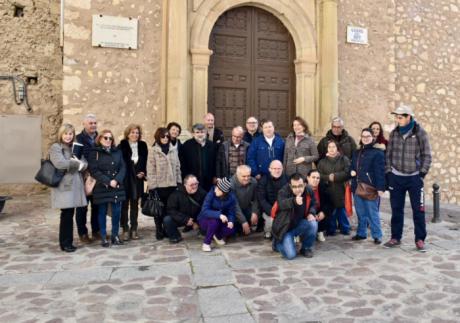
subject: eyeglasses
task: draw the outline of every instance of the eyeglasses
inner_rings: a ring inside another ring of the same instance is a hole
[[[170,138],[170,136],[168,135],[165,135],[161,136],[161,138]]]
[[[408,116],[400,115],[396,115],[395,118],[399,120],[406,119],[407,117]]]
[[[299,189],[304,188],[304,184],[300,185],[290,185],[292,189]]]
[[[197,186],[199,185],[198,181],[197,183],[190,183],[186,185],[190,186],[194,186],[192,187]]]
[[[373,137],[371,135],[364,135],[360,137],[364,139],[371,138]]]
[[[111,137],[107,136],[103,136],[103,139],[108,141],[112,141],[114,139]]]
[[[246,124],[257,124],[257,122],[246,122]]]

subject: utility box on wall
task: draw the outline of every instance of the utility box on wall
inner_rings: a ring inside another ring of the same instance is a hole
[[[41,116],[15,115],[0,115],[0,138],[3,138],[0,142],[0,184],[17,183],[35,183],[34,177],[40,166],[41,155]]]

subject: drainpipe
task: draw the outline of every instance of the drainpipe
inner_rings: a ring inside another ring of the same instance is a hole
[[[65,0],[61,0],[60,13],[60,46],[63,47],[64,45],[64,8]]]

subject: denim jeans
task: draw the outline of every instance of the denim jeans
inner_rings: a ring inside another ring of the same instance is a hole
[[[427,235],[426,231],[424,197],[424,185],[423,181],[419,175],[409,176],[400,176],[390,173],[388,177],[388,182],[390,194],[390,202],[392,210],[391,227],[391,239],[401,240],[403,232],[404,220],[404,209],[406,192],[408,192],[412,209],[414,226],[415,241],[421,240],[424,241]]]
[[[111,238],[118,236],[119,232],[120,223],[121,207],[121,202],[110,202],[112,210],[112,225]],[[98,216],[101,237],[102,237],[104,240],[107,234],[106,224],[106,220],[107,210],[109,203],[98,204],[99,213]]]
[[[380,198],[373,200],[367,200],[360,197],[354,194],[353,198],[354,200],[356,213],[358,218],[358,222],[357,235],[361,237],[367,237],[367,228],[369,223],[372,238],[381,240],[382,236],[382,232],[381,227],[379,213],[379,202]]]
[[[348,234],[350,231],[351,227],[348,218],[346,214],[345,208],[336,208],[334,210],[329,218],[329,223],[327,231],[327,234],[332,235],[336,233],[337,227],[337,223],[338,221],[339,228],[341,233]]]
[[[302,219],[297,226],[286,233],[281,241],[276,241],[276,250],[280,252],[283,256],[289,260],[294,259],[297,255],[295,242],[294,239],[295,236],[300,236],[302,243],[301,250],[311,249],[315,243],[318,226],[317,221],[309,221],[305,219]]]
[[[170,240],[177,239],[181,238],[181,235],[179,231],[178,232],[178,227],[183,226],[184,226],[184,224],[178,223],[170,216],[168,215],[163,218],[163,225],[166,232]]]

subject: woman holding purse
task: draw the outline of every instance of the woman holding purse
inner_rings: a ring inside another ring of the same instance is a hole
[[[109,205],[111,206],[112,218],[112,230],[111,239],[112,245],[122,245],[123,241],[119,237],[119,232],[121,208],[121,203],[126,200],[123,182],[126,173],[126,169],[121,150],[117,149],[115,145],[115,141],[112,131],[105,129],[96,137],[96,147],[91,150],[89,157],[89,167],[91,175],[96,181],[93,192],[93,198],[94,204],[98,205],[98,220],[100,228],[101,240],[102,247],[109,247],[109,242],[107,241],[106,222],[106,216]]]
[[[59,232],[59,241],[61,250],[65,252],[73,252],[77,249],[73,244],[73,216],[77,207],[83,207],[87,205],[86,195],[85,194],[82,173],[87,167],[87,163],[83,155],[80,160],[72,156],[72,147],[75,137],[75,128],[70,124],[66,123],[59,128],[58,135],[58,141],[51,146],[49,152],[50,160],[56,169],[66,171],[58,187],[52,188],[51,193],[51,201],[52,207],[61,209]]]
[[[139,239],[138,232],[138,219],[139,201],[144,190],[144,181],[146,177],[146,171],[148,152],[147,144],[141,140],[142,136],[142,131],[140,125],[131,124],[125,129],[124,138],[120,143],[118,147],[122,152],[123,157],[126,167],[126,174],[124,182],[126,196],[126,200],[122,203],[121,220],[120,226],[123,228],[122,240],[126,241],[130,239],[136,240]],[[128,222],[128,212],[129,214],[129,225]]]
[[[177,188],[177,184],[182,182],[181,176],[180,163],[176,146],[171,145],[169,132],[167,128],[161,127],[156,130],[154,137],[155,142],[152,148],[148,164],[148,186],[149,190],[155,190],[164,206],[164,210],[166,210],[167,202],[170,194]],[[163,216],[154,217],[156,229],[156,239],[161,241],[164,237]]]
[[[353,198],[355,204],[355,208],[358,218],[358,226],[356,235],[351,239],[355,241],[363,240],[367,239],[367,229],[369,224],[372,238],[375,244],[381,244],[382,240],[382,233],[379,214],[379,202],[380,198],[384,193],[385,183],[384,162],[384,153],[381,149],[374,147],[375,139],[371,128],[364,128],[361,133],[360,149],[353,153],[351,168]]]

